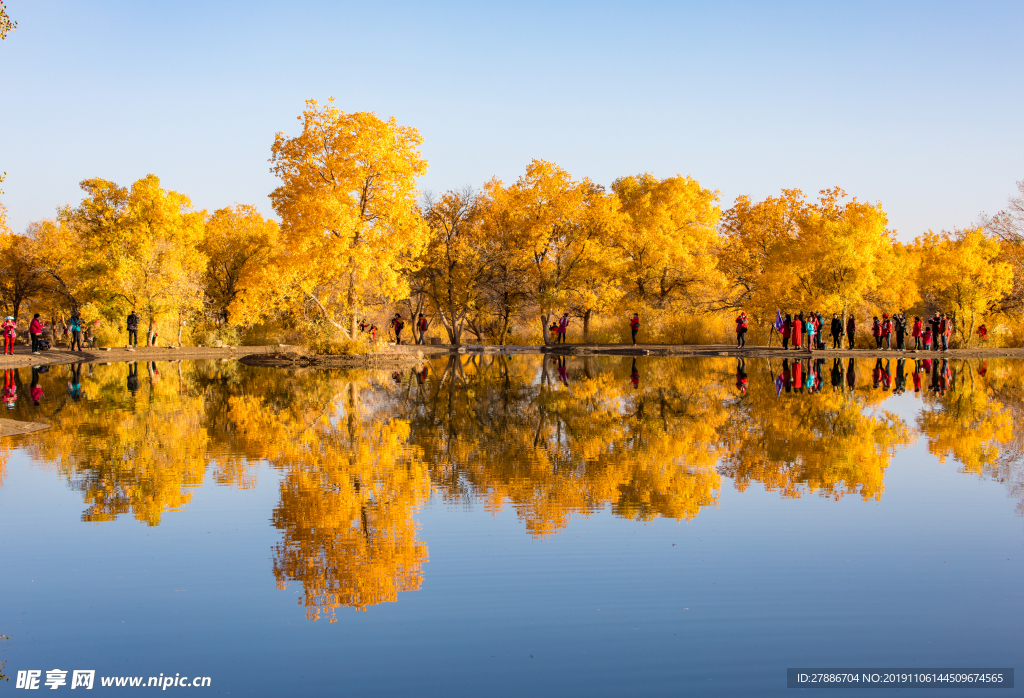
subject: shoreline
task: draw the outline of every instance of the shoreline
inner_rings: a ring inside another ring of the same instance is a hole
[[[444,345],[390,345],[385,351],[364,355],[311,355],[304,348],[291,345],[276,345],[213,347],[142,347],[132,350],[123,347],[97,348],[75,353],[65,349],[52,349],[35,356],[24,346],[16,347],[15,354],[0,356],[0,369],[43,365],[64,365],[78,363],[118,363],[138,361],[168,361],[209,359],[238,360],[249,365],[276,367],[363,368],[382,368],[406,366],[435,356],[548,354],[571,356],[595,356],[707,358],[863,358],[948,358],[969,359],[1024,358],[1024,348],[986,348],[952,349],[947,352],[935,351],[856,349],[797,350],[778,347],[750,346],[740,349],[730,345],[621,345],[595,344],[531,345],[467,345],[456,346]]]

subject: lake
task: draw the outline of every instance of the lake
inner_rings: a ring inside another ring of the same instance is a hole
[[[75,670],[95,671],[95,690],[122,695],[153,694],[148,679],[210,677],[201,694],[280,695],[785,695],[789,667],[1024,667],[1024,364],[1006,361],[861,359],[812,361],[484,355],[434,359],[401,371],[341,372],[255,368],[228,361],[91,364],[5,371],[5,418],[51,424],[49,430],[0,439],[0,515],[4,572],[0,577],[0,669],[12,691],[22,670],[70,690]],[[1021,694],[972,686],[942,692],[955,696]],[[848,694],[843,688],[802,689],[813,695]],[[869,695],[895,695],[898,689],[876,688]]]

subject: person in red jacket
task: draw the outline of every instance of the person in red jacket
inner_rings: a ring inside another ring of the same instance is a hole
[[[425,334],[429,327],[429,323],[426,317],[421,312],[418,317],[417,326],[419,333],[417,344],[421,345],[425,344]]]
[[[915,344],[914,349],[916,351],[921,349],[921,342],[923,333],[922,330],[922,322],[920,316],[915,316],[915,320],[912,329],[911,333],[914,339]]]
[[[888,314],[883,314],[883,318],[881,330],[881,336],[885,344],[885,349],[891,349],[892,322]]]
[[[636,341],[637,335],[640,325],[638,314],[634,313],[629,321],[630,325],[632,340],[632,346],[636,346]]]
[[[0,330],[2,330],[4,341],[4,355],[13,355],[14,343],[16,336],[16,324],[12,315],[7,317],[0,326]]]
[[[33,354],[39,354],[41,350],[41,344],[40,340],[45,326],[40,317],[40,314],[36,313],[33,318],[30,324],[29,331],[31,342],[31,350]]]
[[[748,328],[747,316],[745,312],[741,312],[739,316],[736,319],[737,348],[741,348],[745,347],[745,338]]]
[[[802,313],[799,313],[794,319],[792,330],[792,338],[794,349],[800,349],[802,345],[802,339],[804,318]]]
[[[882,341],[882,327],[877,316],[873,316],[872,332],[872,336],[874,337],[876,344],[876,349],[881,349]]]

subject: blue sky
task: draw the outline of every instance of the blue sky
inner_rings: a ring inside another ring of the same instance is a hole
[[[619,176],[647,171],[663,177],[682,172],[721,192],[724,207],[741,193],[760,198],[792,186],[811,192],[836,184],[859,198],[882,202],[901,238],[969,224],[1002,206],[1024,174],[1024,2],[690,3],[508,3],[184,2],[7,0],[8,12],[20,25],[0,47],[0,170],[8,171],[4,197],[15,230],[80,199],[79,180],[98,176],[126,184],[151,172],[204,209],[251,202],[270,215],[268,195],[275,185],[267,160],[275,131],[295,133],[304,99],[335,96],[344,111],[368,110],[420,129],[430,167],[420,188],[437,191],[482,183],[494,175],[512,182],[532,158],[544,158],[605,185]]]

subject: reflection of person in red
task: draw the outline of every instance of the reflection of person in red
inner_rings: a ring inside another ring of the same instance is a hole
[[[922,370],[921,363],[915,359],[915,364],[912,378],[913,380],[914,390],[915,394],[919,394],[921,390],[921,376]]]
[[[978,374],[983,377],[987,374],[987,360],[986,362],[982,362],[979,366],[978,370]]]
[[[4,386],[3,399],[8,409],[14,409],[16,404],[17,396],[16,377],[16,373],[15,369],[7,369],[4,373]]]
[[[42,388],[39,384],[39,378],[40,374],[38,365],[32,368],[32,381],[30,389],[30,396],[35,406],[38,406],[43,398],[44,392]]]
[[[741,396],[746,394],[748,383],[748,378],[745,369],[745,360],[741,358],[737,360],[736,375],[736,386]]]
[[[567,373],[566,360],[564,356],[558,356],[558,367],[559,379],[565,386],[569,385]]]
[[[846,380],[848,389],[851,391],[855,390],[856,384],[856,377],[855,362],[853,358],[849,358],[846,374]]]
[[[796,360],[793,365],[793,384],[796,392],[803,392],[803,366],[802,361]]]
[[[639,387],[640,375],[638,371],[637,365],[636,358],[632,358],[632,362],[630,378],[632,387],[637,388]]]

